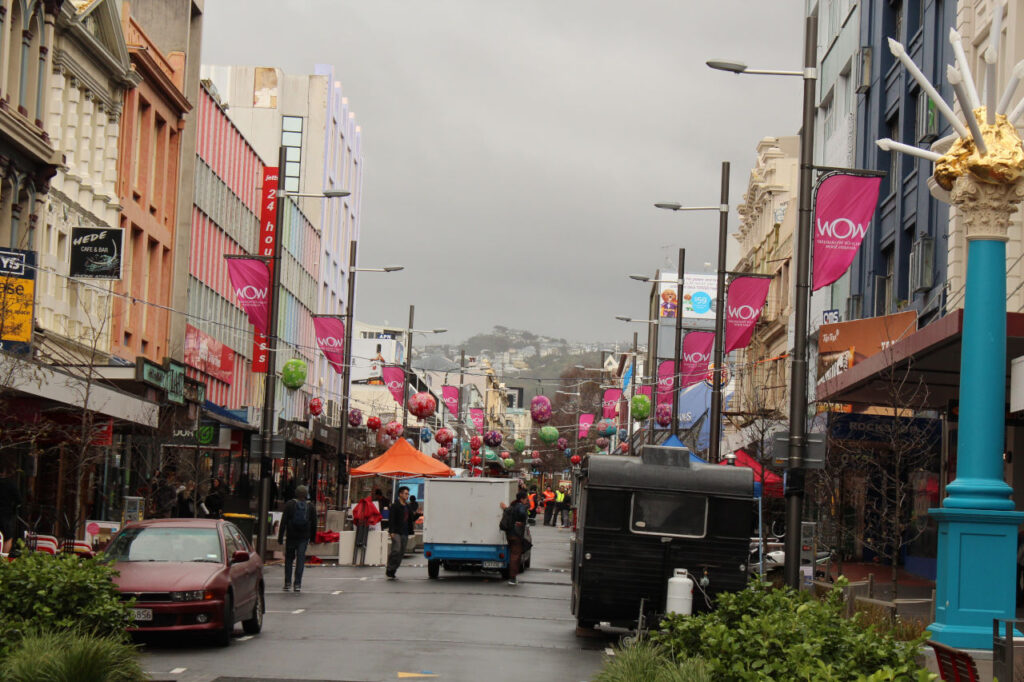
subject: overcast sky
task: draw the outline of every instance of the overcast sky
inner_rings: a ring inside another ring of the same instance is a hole
[[[616,314],[646,317],[647,286],[627,279],[627,274],[675,265],[678,247],[687,248],[687,272],[700,272],[716,258],[717,214],[660,212],[651,205],[658,200],[698,205],[718,204],[721,161],[732,162],[730,232],[738,227],[737,213],[761,137],[796,134],[800,123],[800,78],[740,76],[707,69],[705,60],[721,56],[744,61],[754,68],[800,69],[804,2],[775,0],[639,0],[612,2],[602,0],[206,0],[203,63],[272,65],[291,73],[311,73],[316,62],[333,64],[362,130],[365,166],[360,265],[404,264],[405,273],[360,276],[355,314],[360,321],[406,325],[409,304],[416,305],[416,328],[449,328],[451,332],[431,340],[455,344],[496,324],[577,340],[609,341],[630,339],[635,326],[614,320]]]

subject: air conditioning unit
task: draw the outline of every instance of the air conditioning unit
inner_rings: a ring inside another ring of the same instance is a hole
[[[934,283],[934,238],[927,235],[922,235],[912,245],[910,256],[910,286],[913,293],[926,292],[932,288]]]
[[[855,86],[857,94],[862,94],[866,93],[870,90],[872,65],[872,48],[869,46],[861,46],[858,51],[855,57]]]

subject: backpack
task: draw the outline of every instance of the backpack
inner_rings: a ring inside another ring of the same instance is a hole
[[[515,513],[513,509],[513,505],[510,505],[504,509],[499,524],[499,529],[507,533],[513,531],[515,527]]]
[[[297,500],[292,518],[290,519],[288,531],[292,535],[299,535],[308,534],[309,526],[308,502]]]

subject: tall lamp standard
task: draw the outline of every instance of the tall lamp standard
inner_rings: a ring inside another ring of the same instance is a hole
[[[403,377],[403,416],[402,420],[403,430],[403,434],[408,422],[408,395],[410,382],[412,351],[412,333],[435,334],[447,333],[447,329],[441,328],[429,330],[421,330],[413,329],[415,308],[415,305],[410,305],[409,314],[409,321],[406,336],[406,356]]]
[[[340,485],[343,475],[347,476],[350,465],[350,455],[347,450],[348,424],[348,415],[350,407],[350,385],[352,358],[352,347],[356,272],[383,272],[387,273],[401,271],[405,267],[400,265],[360,268],[356,267],[357,255],[357,241],[352,239],[349,243],[350,255],[348,272],[347,295],[345,311],[345,338],[343,352],[341,419],[338,446],[338,477]],[[344,509],[349,506],[350,486],[345,486]],[[342,469],[340,460],[343,455],[345,459],[344,469]],[[341,504],[341,488],[339,484],[339,507]]]
[[[719,212],[719,231],[717,288],[714,347],[715,370],[713,374],[711,404],[711,423],[709,453],[709,460],[714,463],[720,462],[722,402],[722,389],[721,380],[724,367],[724,336],[726,259],[728,228],[729,180],[730,162],[722,162],[721,175],[720,204],[716,206],[704,206],[688,207],[675,203],[655,203],[656,208],[675,211],[704,211],[711,210]],[[683,303],[680,297],[678,305]]]
[[[276,383],[276,354],[280,297],[278,293],[281,285],[281,270],[280,266],[282,243],[280,236],[285,220],[284,199],[288,197],[337,198],[351,195],[347,190],[333,189],[317,194],[287,192],[279,187],[275,193],[275,218],[273,248],[269,261],[271,286],[269,294],[269,313],[266,338],[267,362],[262,420],[260,482],[257,517],[257,552],[265,557],[267,540],[272,458],[272,450],[275,414],[274,410]],[[282,145],[279,149],[279,177],[285,168],[287,148]]]
[[[800,587],[800,572],[801,526],[804,490],[804,467],[806,448],[808,360],[806,344],[809,312],[810,278],[811,203],[816,83],[816,53],[817,21],[816,17],[807,17],[805,22],[803,71],[749,69],[744,63],[722,60],[708,60],[707,65],[712,68],[742,74],[794,76],[803,78],[802,123],[800,133],[799,208],[796,250],[796,283],[794,309],[794,328],[795,332],[790,381],[788,470],[786,489],[786,530],[784,575],[786,584],[794,588]],[[722,280],[718,285],[721,292]],[[716,350],[719,342],[716,336]]]

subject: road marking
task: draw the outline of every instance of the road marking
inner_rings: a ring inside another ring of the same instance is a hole
[[[298,609],[291,611],[291,613],[297,615],[302,613],[306,610],[303,608],[299,608],[301,609]]]
[[[364,576],[364,577],[359,578],[360,581],[366,581],[368,578]]]
[[[400,679],[405,678],[435,678],[439,675],[432,673],[426,671],[421,673],[414,673],[398,672],[396,676]]]
[[[338,595],[343,593],[343,590],[336,590],[331,593],[333,595]]]
[[[242,642],[247,641],[253,639],[254,635],[245,635],[241,637],[239,637],[237,641]]]
[[[182,667],[177,667],[179,668],[170,669],[169,674],[179,674],[184,673],[187,669],[188,668]]]

